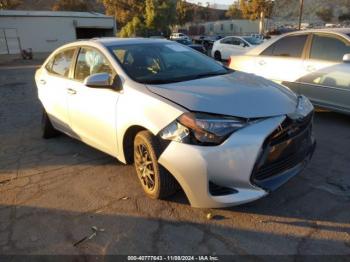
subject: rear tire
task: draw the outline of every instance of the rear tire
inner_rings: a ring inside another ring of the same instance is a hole
[[[173,177],[167,170],[158,163],[158,159],[161,152],[159,142],[156,137],[152,135],[149,131],[140,131],[136,136],[134,142],[134,165],[140,182],[144,191],[147,196],[153,199],[163,199],[173,194],[177,191],[178,187],[177,181]]]
[[[222,61],[222,57],[220,52],[218,51],[217,50],[214,54],[214,59],[221,62]]]
[[[41,126],[42,132],[42,137],[45,139],[54,138],[52,137],[56,137],[61,133],[55,129],[52,124],[48,116],[47,112],[43,109]]]

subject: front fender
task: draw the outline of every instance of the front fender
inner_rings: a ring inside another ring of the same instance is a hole
[[[117,106],[116,112],[117,120],[116,118],[117,134],[117,142],[118,148],[117,153],[117,157],[119,161],[126,163],[126,159],[123,144],[125,134],[130,127],[135,126],[139,126],[145,128],[155,135],[161,130],[168,125],[182,114],[187,111],[187,110],[179,106],[168,100],[150,92],[145,86],[139,84],[135,87],[128,87],[126,82],[125,86],[121,94]]]

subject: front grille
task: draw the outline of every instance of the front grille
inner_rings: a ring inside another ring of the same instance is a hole
[[[210,181],[209,184],[209,191],[212,196],[220,196],[232,194],[237,193],[238,191],[234,189],[226,187],[220,186]]]
[[[299,121],[288,118],[267,138],[263,146],[263,150],[255,167],[251,178],[253,183],[259,185],[259,181],[268,179],[294,167],[303,162],[306,157],[311,153],[312,148],[312,121],[313,115],[311,114],[300,121]]]

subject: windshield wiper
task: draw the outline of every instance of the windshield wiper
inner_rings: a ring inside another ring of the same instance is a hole
[[[218,71],[213,72],[209,72],[200,74],[187,76],[174,78],[162,79],[152,79],[140,80],[138,81],[144,84],[164,84],[180,82],[185,81],[189,81],[197,79],[215,76],[228,74],[229,73],[234,72],[233,70],[229,69],[226,70],[228,71],[222,71],[218,72]]]
[[[230,73],[230,71],[228,70],[224,72],[223,71],[217,72],[211,72],[199,74],[195,75],[193,79],[197,79],[209,77],[223,75]]]

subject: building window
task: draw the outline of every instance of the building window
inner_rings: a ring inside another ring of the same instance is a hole
[[[221,27],[221,31],[225,30],[224,29],[224,24],[221,24],[220,27]]]
[[[230,30],[233,31],[234,31],[234,25],[232,24],[230,24]]]
[[[212,24],[211,24],[209,26],[211,33],[214,29],[214,25]]]

